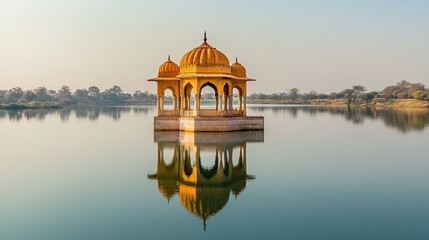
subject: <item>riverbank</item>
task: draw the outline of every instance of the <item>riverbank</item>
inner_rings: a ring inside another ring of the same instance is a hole
[[[61,108],[65,105],[60,104],[48,103],[44,104],[0,104],[0,109],[12,110],[27,109],[56,109]]]
[[[395,99],[393,100],[374,100],[370,102],[356,102],[358,103],[351,102],[349,106],[356,107],[368,107],[391,108],[429,108],[429,101],[422,101],[414,99]],[[341,106],[348,107],[348,99],[339,99],[337,100],[248,100],[247,103],[250,104],[268,104],[281,105],[285,104],[296,105],[304,105],[327,106]]]
[[[101,103],[103,104],[95,103],[59,103],[53,102],[55,103],[41,103],[19,104],[0,104],[0,109],[12,110],[27,109],[57,109],[67,107],[101,107],[122,106],[129,106],[150,105],[156,105],[156,103],[148,102],[134,102],[112,103]]]
[[[157,103],[149,102],[124,102],[122,103],[105,103],[101,104],[95,103],[81,103],[73,104],[51,103],[23,104],[0,104],[0,109],[18,110],[19,109],[56,109],[66,107],[102,107],[125,106],[154,105]],[[394,100],[376,100],[369,102],[350,103],[350,107],[366,107],[389,108],[429,108],[429,102],[412,99],[398,99]],[[248,100],[247,103],[252,104],[289,105],[303,105],[326,106],[347,107],[349,102],[345,99],[331,100],[271,100],[268,99],[264,100]]]

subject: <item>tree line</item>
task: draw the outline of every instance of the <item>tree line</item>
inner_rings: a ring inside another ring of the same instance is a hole
[[[136,91],[134,94],[126,93],[118,86],[114,86],[111,88],[101,91],[97,86],[92,86],[87,89],[78,89],[73,92],[71,90],[68,86],[63,86],[58,90],[49,90],[45,87],[40,87],[33,90],[24,90],[20,87],[16,87],[8,90],[0,90],[0,104],[24,104],[26,105],[31,104],[35,105],[42,104],[62,105],[82,103],[83,104],[115,104],[138,103],[156,103],[157,98],[156,95],[148,92]]]
[[[410,83],[404,80],[393,85],[385,87],[382,91],[368,91],[367,88],[361,85],[356,85],[351,88],[346,89],[339,92],[333,92],[329,94],[319,93],[315,91],[311,91],[307,93],[301,93],[299,89],[293,88],[285,92],[268,94],[260,93],[253,93],[247,98],[250,100],[281,100],[298,101],[302,100],[306,101],[313,100],[330,100],[345,99],[349,101],[371,101],[375,98],[379,98],[388,100],[391,99],[400,99],[413,98],[419,100],[429,101],[429,89],[425,87],[425,85],[421,83]]]
[[[41,87],[31,90],[24,90],[20,87],[16,87],[8,90],[0,90],[0,105],[16,105],[16,104],[41,106],[48,105],[88,104],[108,104],[112,105],[116,104],[139,103],[156,103],[157,99],[156,94],[149,93],[148,91],[143,92],[138,90],[132,94],[124,92],[120,87],[115,85],[111,88],[101,91],[97,86],[92,86],[87,89],[78,89],[73,92],[68,86],[63,86],[58,90],[47,89],[46,87]],[[284,92],[268,94],[260,93],[254,93],[248,96],[248,100],[254,100],[259,101],[263,100],[286,101],[336,100],[339,99],[346,99],[348,103],[355,102],[368,102],[374,99],[402,99],[411,98],[425,101],[429,101],[429,90],[423,83],[413,83],[403,80],[393,85],[385,87],[382,91],[368,91],[363,85],[356,85],[351,88],[328,94],[312,91],[305,93],[301,93],[299,89],[293,88]],[[211,94],[205,94],[203,98],[212,99]],[[170,100],[171,96],[165,99]]]

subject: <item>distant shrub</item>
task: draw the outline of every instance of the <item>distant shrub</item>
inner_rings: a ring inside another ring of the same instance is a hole
[[[429,101],[429,90],[420,90],[413,92],[412,95],[413,98],[419,100],[425,101]]]

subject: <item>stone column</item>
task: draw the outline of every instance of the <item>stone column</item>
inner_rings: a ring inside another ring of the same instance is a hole
[[[222,112],[222,102],[223,94],[219,95],[219,102],[218,100],[219,104],[219,110],[218,111]]]
[[[198,102],[198,109],[200,112],[201,106],[201,95],[199,95]]]
[[[216,111],[220,111],[218,110],[219,108],[219,95],[215,95],[216,103]]]
[[[228,95],[224,93],[224,98],[225,102],[224,105],[224,111],[227,111],[228,109]]]
[[[242,105],[242,96],[243,98],[242,94],[239,94],[239,105],[238,103],[239,107],[239,111],[241,115],[242,113],[242,108],[243,110]]]
[[[185,103],[184,99],[184,95],[182,93],[180,96],[180,100],[179,104],[180,108],[179,111],[180,109],[180,115],[183,115],[184,105],[184,101]]]
[[[176,97],[177,101],[176,109],[175,109],[177,113],[180,113],[180,105],[181,107],[180,102],[181,104],[180,94]]]
[[[231,95],[229,98],[229,110],[233,110],[233,98]]]
[[[246,96],[243,96],[243,114],[245,117],[247,113],[246,110]]]
[[[158,110],[157,115],[160,116],[161,114],[161,102],[159,94],[157,97],[157,112]]]
[[[173,110],[176,111],[177,107],[177,96],[174,96],[173,94]]]
[[[195,95],[194,100],[194,115],[197,116],[199,115],[199,95]]]

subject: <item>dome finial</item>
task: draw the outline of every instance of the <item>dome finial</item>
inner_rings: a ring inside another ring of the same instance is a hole
[[[207,42],[206,31],[204,33],[204,39],[203,37],[204,42]]]
[[[236,63],[238,63],[238,58],[236,56]]]
[[[170,61],[170,54],[168,54],[168,61]]]

